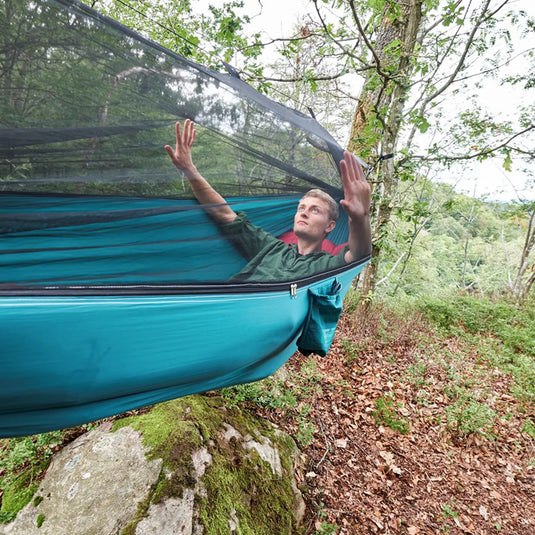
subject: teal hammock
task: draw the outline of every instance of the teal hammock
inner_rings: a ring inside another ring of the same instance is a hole
[[[297,201],[310,187],[320,187],[339,200],[343,195],[338,165],[344,151],[314,119],[270,100],[233,75],[213,71],[182,58],[73,0],[14,0],[12,13],[0,6],[0,34],[8,45],[0,50],[0,350],[0,437],[18,436],[69,427],[177,397],[261,379],[275,372],[299,347],[303,353],[325,354],[332,340],[344,295],[369,258],[363,258],[334,272],[322,273],[304,280],[286,280],[275,283],[230,284],[226,281],[246,264],[191,195],[162,148],[173,140],[175,120],[194,119],[198,133],[193,155],[199,169],[235,210],[245,210],[252,222],[279,237],[291,229]],[[347,222],[344,213],[328,239],[336,245],[347,241]]]

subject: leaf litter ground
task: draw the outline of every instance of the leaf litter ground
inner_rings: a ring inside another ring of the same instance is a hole
[[[533,401],[512,397],[512,377],[481,359],[480,351],[466,346],[456,338],[438,339],[420,318],[387,318],[372,314],[364,329],[348,316],[342,316],[334,343],[327,358],[311,357],[317,366],[317,386],[310,398],[310,419],[314,426],[313,440],[303,450],[305,462],[300,478],[308,504],[306,534],[408,534],[535,535],[535,440],[532,432],[526,432],[526,422],[533,422]],[[294,436],[299,433],[299,422],[286,411],[254,409]],[[287,387],[300,388],[287,377],[298,377],[309,360],[296,353],[286,366]]]

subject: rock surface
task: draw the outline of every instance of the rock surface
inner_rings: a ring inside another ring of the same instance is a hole
[[[20,512],[12,523],[0,527],[0,533],[7,535],[41,535],[118,533],[136,514],[139,501],[145,498],[159,476],[162,460],[148,461],[139,433],[126,426],[115,433],[104,430],[96,429],[80,437],[55,455],[44,479],[32,501]]]

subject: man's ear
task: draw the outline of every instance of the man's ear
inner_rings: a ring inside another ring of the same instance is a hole
[[[335,228],[336,224],[336,221],[332,221],[334,220],[330,221],[328,227],[327,225],[326,232],[327,234],[331,232]]]

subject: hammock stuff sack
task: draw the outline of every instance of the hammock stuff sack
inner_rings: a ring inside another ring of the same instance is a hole
[[[299,279],[229,282],[247,263],[198,204],[162,147],[174,144],[174,122],[194,119],[197,132],[193,155],[196,166],[235,211],[245,211],[250,221],[277,237],[289,232],[299,198],[310,188],[322,188],[339,201],[343,193],[338,164],[344,151],[315,120],[268,99],[235,76],[204,68],[165,49],[73,0],[11,0],[0,7],[0,395],[0,433],[2,437],[25,435],[72,426],[173,398],[264,378],[278,369],[296,349],[311,308],[311,296],[335,289],[339,304],[368,257],[335,270]],[[344,213],[329,238],[331,248],[347,242],[347,220]],[[330,315],[329,339],[316,350],[326,352],[338,318]]]

